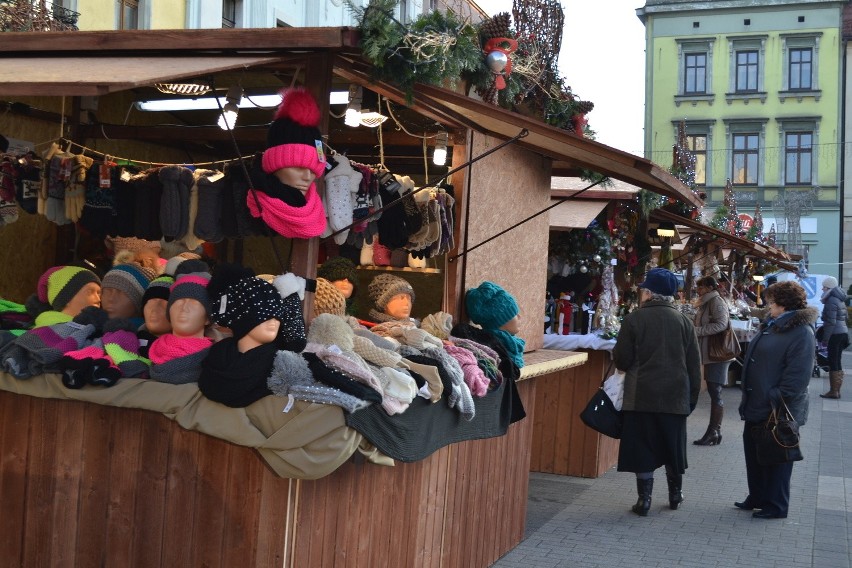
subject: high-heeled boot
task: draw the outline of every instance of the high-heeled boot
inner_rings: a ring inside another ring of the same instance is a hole
[[[650,511],[652,493],[654,480],[653,478],[645,479],[637,479],[636,481],[637,487],[638,499],[636,504],[632,508],[632,512],[640,516],[647,516],[649,509]]]
[[[668,487],[670,509],[677,510],[680,503],[684,501],[682,490],[682,475],[670,473],[667,467],[666,475]]]
[[[838,371],[829,371],[829,380],[830,388],[828,392],[824,394],[818,395],[823,398],[834,399],[841,399],[840,390],[842,385],[844,374],[844,370]]]
[[[720,444],[722,440],[721,429],[721,425],[724,413],[724,407],[713,404],[711,407],[711,411],[709,424],[704,436],[700,439],[693,442],[695,445],[708,446],[716,445]]]

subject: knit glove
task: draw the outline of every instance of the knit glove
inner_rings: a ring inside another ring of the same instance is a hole
[[[49,176],[46,187],[47,193],[44,209],[44,214],[47,219],[58,225],[68,224],[70,222],[65,213],[65,203],[64,203],[66,188],[70,180],[73,156],[69,155],[61,154],[52,157],[47,168],[49,171]]]
[[[121,377],[140,378],[147,377],[150,369],[150,361],[139,355],[139,339],[134,331],[122,329],[106,332],[103,337],[104,350],[114,366],[119,369]]]
[[[101,369],[110,367],[110,363],[103,348],[102,340],[98,338],[90,345],[81,349],[65,353],[59,364],[62,375],[62,382],[65,387],[71,389],[79,389],[91,382],[97,366],[99,375]]]
[[[370,363],[382,367],[408,367],[402,360],[402,356],[390,349],[386,348],[381,348],[365,337],[355,335],[353,338],[354,352]]]
[[[325,176],[325,208],[328,218],[328,224],[327,231],[329,235],[352,224],[353,220],[353,209],[354,203],[353,194],[357,194],[363,175],[352,168],[348,158],[342,155],[334,157],[338,165]],[[338,245],[346,243],[349,231],[347,230],[335,235],[334,240]]]
[[[76,222],[81,218],[86,199],[86,183],[87,173],[93,164],[93,159],[83,155],[76,155],[72,158],[73,162],[71,173],[71,177],[66,187],[65,198],[65,215],[71,222]]]
[[[189,225],[190,189],[193,184],[193,176],[191,171],[184,167],[176,165],[162,167],[158,174],[163,186],[160,211],[160,222],[162,232],[167,241],[181,239],[187,234]]]
[[[452,357],[458,361],[463,371],[465,383],[467,384],[473,396],[482,397],[487,394],[490,381],[485,375],[479,366],[476,358],[472,352],[463,348],[451,345],[446,345],[445,349]]]
[[[224,239],[223,227],[221,222],[224,192],[225,183],[221,173],[211,172],[210,175],[201,177],[197,180],[198,194],[198,207],[194,227],[194,233],[198,238],[208,242],[217,243]]]
[[[381,383],[383,392],[381,407],[390,415],[399,414],[405,411],[417,395],[418,389],[413,378],[405,373],[389,367],[383,367],[376,373]]]
[[[405,344],[418,349],[435,348],[441,349],[443,345],[441,340],[422,329],[414,327],[408,327],[398,326],[390,329],[390,335]]]

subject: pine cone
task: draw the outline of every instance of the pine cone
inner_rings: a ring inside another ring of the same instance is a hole
[[[477,88],[476,90],[477,94],[481,97],[484,102],[491,104],[497,104],[498,91],[495,86],[493,82],[487,88],[483,89]]]
[[[509,29],[511,21],[511,17],[509,13],[506,12],[494,15],[491,19],[484,21],[480,28],[480,34],[483,40],[486,41],[495,37],[508,37],[510,32]]]
[[[578,101],[577,108],[577,113],[582,114],[587,114],[592,111],[594,107],[594,103],[589,101]]]

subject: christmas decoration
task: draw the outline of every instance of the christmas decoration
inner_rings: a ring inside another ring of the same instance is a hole
[[[594,220],[587,229],[577,229],[565,232],[553,232],[550,237],[548,256],[559,260],[569,267],[574,267],[578,272],[586,273],[590,271],[595,275],[602,270],[601,262],[608,262],[612,255],[612,247],[609,233]],[[593,259],[595,264],[589,266],[589,259]],[[594,260],[597,256],[601,260]]]
[[[763,233],[763,222],[760,202],[756,202],[756,206],[752,224],[746,235],[746,239],[759,244],[765,244],[766,239]]]
[[[775,248],[776,244],[776,234],[775,223],[772,223],[768,234],[766,240],[766,244]]]
[[[723,201],[716,210],[710,224],[713,227],[727,232],[732,235],[741,236],[741,221],[738,215],[735,196],[730,179],[728,179],[725,187]]]
[[[512,61],[509,56],[518,49],[518,44],[515,40],[504,37],[497,37],[489,40],[484,46],[483,51],[486,55],[486,62],[489,68],[495,76],[494,87],[497,90],[502,90],[506,88],[506,84],[505,77],[511,74],[512,68]]]
[[[620,320],[618,316],[619,304],[619,299],[618,290],[615,284],[613,267],[609,264],[603,269],[601,281],[603,290],[599,296],[595,318],[595,327],[600,328],[602,338],[611,339],[617,337],[620,327]]]
[[[686,130],[685,121],[681,120],[678,126],[678,131],[676,141],[672,149],[672,165],[669,171],[694,193],[698,197],[702,200],[706,198],[706,194],[696,188],[695,177],[695,155],[689,148]],[[669,197],[664,205],[667,210],[690,219],[697,219],[700,215],[700,210],[692,205]]]

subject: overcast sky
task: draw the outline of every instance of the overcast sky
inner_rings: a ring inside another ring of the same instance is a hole
[[[643,147],[644,93],[644,27],[636,16],[635,9],[644,5],[642,0],[561,0],[566,22],[562,37],[562,48],[559,59],[559,69],[574,93],[584,100],[592,101],[596,106],[588,117],[590,126],[597,134],[596,141],[642,156]],[[475,0],[487,13],[512,12],[513,0]]]

